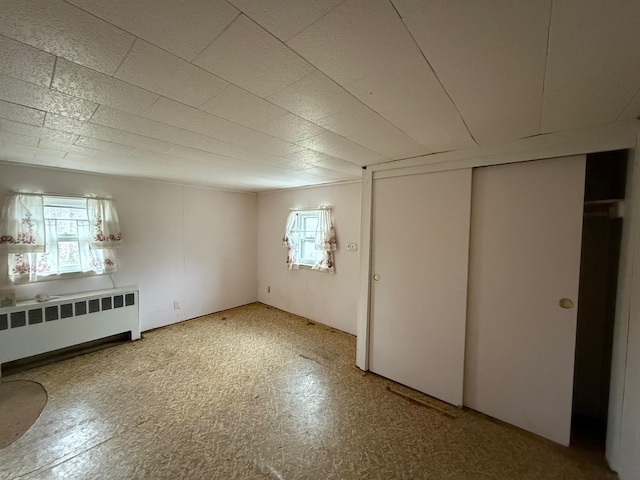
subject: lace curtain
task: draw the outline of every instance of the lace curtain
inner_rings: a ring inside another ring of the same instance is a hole
[[[334,255],[333,251],[337,250],[337,243],[335,231],[331,219],[332,211],[330,207],[324,207],[317,210],[318,220],[315,235],[315,249],[318,253],[315,263],[310,267],[314,270],[331,273],[335,273]],[[298,269],[300,265],[299,251],[301,247],[300,228],[298,221],[299,216],[297,211],[291,211],[287,219],[282,245],[288,249],[287,258],[286,262],[289,269]]]
[[[91,222],[90,243],[91,249],[105,249],[119,247],[122,243],[122,238],[117,213],[113,201],[109,199],[99,199],[89,198],[87,201],[87,211]]]
[[[323,209],[319,211],[319,216],[315,242],[316,250],[324,253],[318,256],[318,259],[311,269],[315,270],[334,273],[334,256],[333,252],[337,249],[337,243],[335,231],[331,219],[331,209]]]
[[[8,196],[3,206],[0,222],[0,251],[11,253],[45,252],[45,235],[43,201],[42,196],[36,195],[16,194]]]
[[[95,199],[88,199],[86,203],[86,212],[80,218],[65,218],[47,217],[42,195],[15,194],[8,197],[5,203],[0,221],[0,246],[8,255],[8,270],[9,280],[13,283],[26,283],[53,278],[57,278],[66,273],[80,273],[86,275],[112,273],[118,269],[115,252],[111,247],[120,245],[122,241],[115,208],[111,200]],[[74,239],[70,243],[68,237],[69,229],[74,232]],[[73,251],[69,252],[69,243],[75,244],[77,240],[77,247],[73,246]],[[70,257],[74,266],[68,267]],[[66,251],[60,251],[61,245]]]

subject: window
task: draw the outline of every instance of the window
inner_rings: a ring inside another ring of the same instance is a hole
[[[82,239],[82,245],[87,247],[88,251],[87,255],[91,261],[95,262],[88,247],[88,239],[89,225],[86,204],[86,199],[74,198],[43,197],[45,228],[47,232],[55,231],[55,249],[50,249],[52,254],[57,253],[57,258],[53,260],[58,266],[58,274],[83,272],[80,256]]]
[[[317,225],[318,227],[318,211],[299,211],[296,216],[297,220],[296,228],[298,231],[298,244],[297,249],[299,253],[299,264],[312,267],[316,262],[323,252],[316,250],[315,244]]]
[[[296,269],[304,267],[326,272],[334,273],[334,261],[333,252],[338,248],[332,222],[330,207],[321,207],[317,209],[301,210],[291,210],[287,222],[282,244],[288,248],[287,263],[290,269]]]
[[[5,203],[0,224],[0,246],[8,255],[8,272],[9,280],[14,283],[25,283],[60,278],[71,275],[96,275],[115,272],[117,268],[114,247],[120,246],[122,240],[115,208],[112,201],[107,199],[76,198],[28,194],[13,194],[8,197]]]

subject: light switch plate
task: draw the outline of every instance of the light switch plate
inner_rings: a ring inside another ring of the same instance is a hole
[[[356,251],[357,249],[357,243],[353,242],[349,242],[351,243],[347,243],[347,250],[350,251]]]

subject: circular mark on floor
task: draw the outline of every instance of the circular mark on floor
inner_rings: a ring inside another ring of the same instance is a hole
[[[1,381],[0,386],[0,428],[0,449],[4,448],[18,439],[31,427],[40,415],[46,404],[48,398],[46,390],[40,383],[26,380],[17,380],[13,381]]]

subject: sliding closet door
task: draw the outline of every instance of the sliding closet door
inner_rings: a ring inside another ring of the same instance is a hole
[[[569,443],[570,433],[580,256],[585,169],[585,156],[571,157],[474,169],[473,181],[468,313],[464,402],[467,406],[565,445]]]
[[[461,405],[462,401],[469,237],[471,169],[374,180],[372,208],[372,269],[370,331],[370,369],[376,373],[455,405]]]

